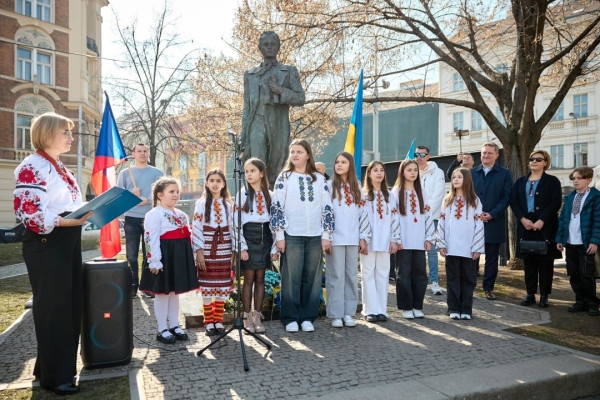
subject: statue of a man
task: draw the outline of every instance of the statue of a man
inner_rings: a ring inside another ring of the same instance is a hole
[[[257,157],[264,161],[267,167],[267,172],[271,188],[281,170],[287,157],[290,140],[290,129],[289,112],[290,106],[304,106],[305,96],[296,67],[279,63],[277,59],[277,55],[280,48],[280,38],[274,31],[266,31],[261,34],[258,47],[263,57],[263,63],[244,72],[244,102],[242,122],[241,141],[244,162],[251,157]]]

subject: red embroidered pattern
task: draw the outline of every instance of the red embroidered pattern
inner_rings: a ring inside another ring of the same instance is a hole
[[[445,221],[445,213],[441,213],[440,215],[440,219],[444,219]]]
[[[416,193],[413,191],[411,191],[410,196],[410,202],[411,212],[414,216],[414,221],[415,223],[419,221],[418,220],[416,217],[417,207],[417,202],[416,197],[417,199]]]
[[[21,183],[26,184],[32,185],[31,184],[37,185],[46,186],[46,182],[37,170],[35,170],[32,164],[25,164],[21,170],[18,175],[18,179],[17,184]]]
[[[391,213],[393,214],[391,215],[395,215],[399,213],[397,212],[399,212],[397,208],[393,208]]]
[[[215,211],[215,219],[217,226],[221,226],[220,225],[222,221],[221,208],[219,201],[218,203],[218,200],[214,200],[213,206]]]
[[[478,220],[482,220],[482,215],[480,214],[475,214],[474,216],[474,220],[476,221]]]
[[[460,219],[462,216],[463,209],[464,207],[464,203],[462,197],[457,197],[455,201],[455,207],[456,205],[455,211],[455,215],[456,219]]]
[[[379,215],[381,220],[382,218],[383,220],[383,202],[381,194],[381,192],[378,192],[377,195],[377,212]]]
[[[350,194],[350,191],[349,184],[345,184],[344,183],[343,188],[345,199],[345,203],[348,207],[349,206],[352,204],[352,198]]]
[[[264,196],[263,196],[262,192],[258,191],[256,195],[256,201],[257,211],[259,215],[263,215],[265,212]]]
[[[195,213],[193,217],[194,222],[195,221],[199,221],[200,223],[203,219],[203,215],[198,213]]]
[[[365,206],[366,202],[363,200],[361,200],[358,205],[360,207],[361,207]]]

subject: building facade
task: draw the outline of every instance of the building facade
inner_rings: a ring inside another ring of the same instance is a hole
[[[102,101],[100,53],[102,48],[101,33],[101,9],[109,4],[107,0],[0,0],[0,226],[13,226],[15,222],[12,204],[12,193],[14,186],[14,170],[21,161],[35,150],[31,147],[30,128],[32,119],[50,110],[71,118],[75,123],[73,134],[76,139],[69,154],[61,156],[62,160],[76,176],[78,142],[80,140],[83,158],[80,184],[84,195],[90,197],[93,193],[89,184],[96,141],[100,126]],[[81,121],[79,117],[80,105],[82,110]]]

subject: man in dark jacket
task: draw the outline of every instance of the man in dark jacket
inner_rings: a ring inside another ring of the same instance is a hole
[[[485,234],[485,261],[483,287],[487,300],[495,300],[494,287],[498,272],[499,252],[501,244],[506,242],[506,213],[510,200],[510,196],[513,184],[512,175],[509,170],[499,165],[496,161],[499,155],[499,146],[492,142],[487,142],[482,145],[481,154],[481,164],[471,170],[475,192],[482,203]]]
[[[446,173],[448,181],[452,182],[452,175],[455,170],[460,167],[464,167],[470,169],[474,168],[474,160],[472,155],[468,153],[464,153],[460,152],[462,153],[458,153],[457,158],[454,160],[452,162]]]

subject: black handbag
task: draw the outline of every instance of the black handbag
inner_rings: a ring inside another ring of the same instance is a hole
[[[541,231],[540,232],[544,238],[544,240],[525,240],[522,238],[519,243],[520,245],[520,254],[523,256],[543,256],[548,254],[548,247],[550,243],[545,237]]]

